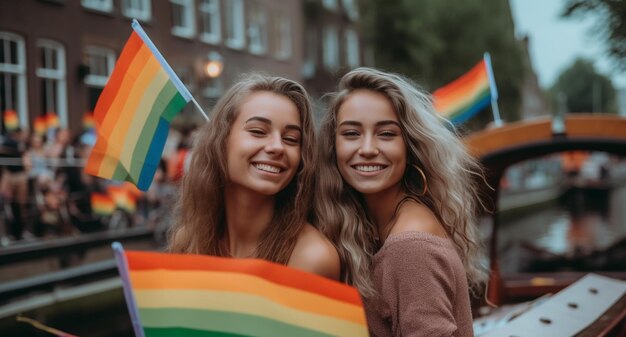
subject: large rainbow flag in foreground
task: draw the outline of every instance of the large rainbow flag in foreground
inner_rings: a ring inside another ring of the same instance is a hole
[[[490,58],[487,53],[484,59],[474,66],[471,70],[455,80],[433,92],[434,105],[436,110],[443,116],[456,124],[462,123],[468,120],[489,105],[491,100],[497,100],[497,91],[491,68]]]
[[[330,336],[365,337],[368,333],[362,302],[356,289],[341,283],[319,276],[258,259],[237,259],[206,256],[124,251],[119,243],[113,243],[114,249],[120,274],[122,278],[126,300],[137,337],[184,336],[196,337],[205,336],[237,337],[242,336],[277,336],[326,337]]]
[[[124,48],[109,80],[98,100],[94,113],[94,117],[98,137],[85,168],[86,173],[109,179],[133,182],[142,192],[147,190],[157,169],[163,150],[172,118],[191,100],[191,95],[145,33],[137,21],[133,19],[132,26],[134,30]]]

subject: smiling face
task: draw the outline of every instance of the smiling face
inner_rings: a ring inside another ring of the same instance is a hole
[[[338,168],[345,181],[355,189],[364,194],[375,194],[393,189],[398,191],[401,187],[401,181],[407,165],[407,149],[402,134],[397,115],[388,99],[383,95],[374,91],[361,89],[349,94],[339,108],[337,116],[336,143],[336,154]]]
[[[299,112],[296,106],[291,100],[284,96],[265,91],[261,91],[250,94],[240,107],[238,114],[232,125],[227,141],[227,166],[228,188],[241,188],[265,195],[275,195],[283,189],[290,183],[297,171],[300,163],[302,133]]]

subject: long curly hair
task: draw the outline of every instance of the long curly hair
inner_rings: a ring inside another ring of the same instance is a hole
[[[231,127],[238,114],[240,106],[248,96],[256,92],[265,91],[284,96],[294,103],[298,109],[302,128],[301,159],[297,172],[292,181],[276,195],[275,208],[271,224],[261,235],[260,241],[255,253],[255,257],[286,265],[292,252],[299,234],[310,214],[314,186],[316,153],[314,127],[311,116],[311,107],[308,95],[304,88],[296,82],[283,78],[252,74],[245,77],[228,90],[216,104],[212,113],[212,120],[198,130],[196,142],[194,146],[188,172],[184,175],[180,193],[175,210],[175,223],[170,233],[169,251],[173,252],[229,256],[228,248],[220,243],[226,233],[226,221],[224,191],[228,179],[226,157],[227,141]]]
[[[439,116],[434,110],[431,97],[405,77],[369,68],[358,68],[344,75],[339,84],[338,92],[332,95],[329,108],[321,122],[318,146],[319,160],[315,207],[315,223],[336,244],[342,263],[342,280],[358,288],[363,296],[368,297],[376,294],[370,278],[371,261],[378,248],[377,227],[365,210],[367,207],[362,196],[344,181],[337,166],[335,143],[338,111],[345,100],[353,91],[360,89],[372,90],[387,97],[397,115],[407,149],[407,165],[402,182],[403,191],[410,197],[418,200],[430,209],[438,219],[453,242],[465,268],[468,282],[474,294],[481,290],[487,278],[486,270],[480,261],[483,251],[477,228],[477,211],[480,204],[478,181],[484,181],[482,168],[469,154],[457,135],[449,129],[449,122]],[[421,175],[413,166],[421,167],[427,179],[428,192],[422,196],[424,180]]]

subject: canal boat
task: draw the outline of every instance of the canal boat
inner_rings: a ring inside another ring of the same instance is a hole
[[[486,182],[490,185],[483,189],[484,200],[489,211],[482,215],[486,223],[490,225],[488,248],[490,275],[486,298],[491,303],[497,305],[510,304],[539,299],[548,294],[555,294],[585,276],[589,271],[503,273],[498,249],[499,245],[499,233],[502,229],[502,207],[507,208],[524,207],[524,197],[519,195],[504,192],[501,183],[507,169],[513,165],[528,160],[564,152],[580,151],[589,153],[600,152],[626,159],[626,119],[615,115],[599,114],[570,114],[552,119],[548,117],[514,123],[473,133],[463,138],[469,150],[484,165]],[[622,296],[601,319],[583,331],[579,336],[617,336],[626,335],[626,296]],[[595,184],[580,184],[581,179],[572,180],[565,176],[565,181],[556,188],[550,187],[529,192],[546,199],[560,198],[577,193],[584,186],[589,186],[596,192],[604,192],[610,185],[598,179]],[[607,249],[592,251],[578,258],[591,258],[626,252],[626,239],[622,239]],[[564,264],[568,259],[558,254],[552,254],[531,244],[524,249],[540,258],[555,264]],[[626,269],[600,273],[615,279],[626,280]],[[526,202],[533,202],[532,198],[527,198]],[[530,307],[528,303],[521,307]]]

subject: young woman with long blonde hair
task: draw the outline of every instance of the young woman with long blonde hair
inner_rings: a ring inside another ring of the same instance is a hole
[[[316,191],[316,221],[338,248],[343,265],[342,280],[357,287],[364,298],[370,331],[375,336],[472,336],[472,319],[469,295],[472,290],[479,291],[484,284],[486,273],[480,262],[481,245],[476,225],[476,212],[479,201],[476,179],[482,176],[481,168],[467,152],[461,141],[448,127],[447,122],[435,113],[429,96],[403,77],[369,68],[359,68],[343,76],[322,123],[319,138],[320,153],[318,187]]]
[[[189,169],[183,178],[176,215],[177,220],[171,234],[169,248],[170,252],[202,254],[241,258],[260,258],[300,269],[338,280],[340,270],[339,257],[333,245],[315,228],[307,222],[312,202],[315,176],[315,139],[308,94],[299,84],[285,78],[254,75],[241,80],[225,93],[214,108],[211,121],[198,130]]]

